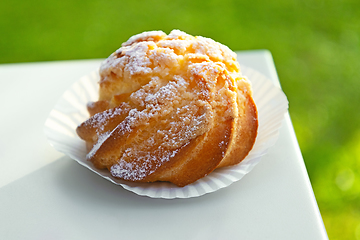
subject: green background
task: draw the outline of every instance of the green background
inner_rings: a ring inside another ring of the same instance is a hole
[[[228,46],[234,50],[268,49],[272,53],[283,89],[290,102],[289,110],[319,207],[330,239],[360,239],[360,108],[360,0],[318,0],[238,1],[230,0],[144,1],[118,1],[92,0],[84,1],[62,0],[53,1],[45,0],[22,1],[18,0],[1,0],[0,5],[0,63],[9,63],[98,58],[105,58],[132,35],[149,30],[162,30],[167,33],[174,29],[180,29],[190,34],[209,37]]]

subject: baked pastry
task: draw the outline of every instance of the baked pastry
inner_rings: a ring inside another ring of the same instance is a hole
[[[90,118],[78,126],[77,132],[81,139],[85,140],[88,148],[87,159],[93,163],[95,167],[102,169],[107,168],[114,177],[129,181],[140,182],[169,181],[181,187],[194,182],[210,173],[216,168],[234,165],[242,161],[250,151],[255,141],[258,124],[256,107],[252,98],[251,86],[248,80],[242,76],[235,54],[227,47],[208,38],[192,36],[178,30],[174,30],[168,35],[161,31],[150,31],[133,36],[103,62],[100,68],[99,100],[88,104]]]

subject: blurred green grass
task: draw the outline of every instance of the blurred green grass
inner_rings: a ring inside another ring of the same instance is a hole
[[[286,0],[270,1],[200,0],[172,1],[159,0],[141,1],[107,1],[95,0],[81,1],[59,0],[54,1],[42,0],[6,0],[0,2],[0,63],[28,62],[96,58],[105,58],[132,35],[149,30],[162,30],[168,33],[173,29],[179,29],[191,34],[209,37],[226,45],[234,50],[267,49],[272,52],[283,89],[290,102],[290,113],[309,174],[322,216],[330,239],[360,239],[360,113],[359,109],[360,95],[360,0],[316,0],[290,1]]]

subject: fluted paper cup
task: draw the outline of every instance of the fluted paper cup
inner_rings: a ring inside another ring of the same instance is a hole
[[[198,197],[208,193],[214,192],[220,189],[228,186],[241,179],[255,167],[263,155],[267,153],[268,149],[274,145],[278,138],[279,130],[288,108],[288,102],[286,97],[280,88],[274,85],[271,81],[261,74],[252,69],[242,66],[242,72],[244,76],[247,76],[252,83],[253,91],[253,97],[258,109],[258,119],[259,123],[258,134],[253,148],[246,158],[239,164],[234,166],[217,169],[205,177],[195,182],[184,187],[178,187],[171,183],[166,182],[144,183],[137,183],[125,181],[112,177],[109,171],[95,168],[92,163],[86,160],[86,149],[85,142],[78,137],[75,130],[78,125],[90,117],[85,106],[89,101],[98,101],[98,83],[99,79],[98,72],[95,71],[83,77],[73,84],[62,96],[56,105],[51,111],[45,123],[44,130],[50,144],[57,150],[69,156],[83,166],[111,182],[120,186],[139,195],[146,196],[153,198],[167,198],[165,199]]]

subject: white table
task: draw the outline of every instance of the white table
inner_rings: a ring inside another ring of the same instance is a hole
[[[99,67],[101,60],[88,60],[17,64],[0,64],[0,109],[1,113],[0,150],[0,239],[183,239],[256,239],[295,240],[328,239],[306,170],[290,119],[287,114],[280,131],[280,135],[276,144],[253,170],[241,180],[224,189],[197,198],[165,200],[139,196],[111,183],[91,172],[57,151],[49,145],[43,132],[43,125],[50,111],[65,90],[80,77]],[[254,51],[238,52],[239,62],[260,72],[278,84],[278,80],[271,54],[267,51]]]

